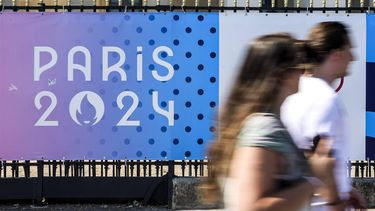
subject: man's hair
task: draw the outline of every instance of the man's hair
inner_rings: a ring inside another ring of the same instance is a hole
[[[350,44],[349,32],[346,26],[342,23],[334,21],[328,22],[322,22],[313,27],[310,31],[307,42],[313,53],[312,63],[319,64],[323,62],[327,57],[331,51],[343,48],[345,45]]]

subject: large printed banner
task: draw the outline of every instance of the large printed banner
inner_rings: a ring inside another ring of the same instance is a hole
[[[345,106],[348,119],[348,159],[375,158],[371,153],[375,152],[375,118],[371,118],[375,108],[375,98],[371,98],[371,86],[375,86],[371,74],[375,60],[374,44],[375,23],[374,16],[363,14],[302,14],[260,14],[240,12],[210,13],[108,13],[104,14],[86,13],[43,14],[39,13],[3,13],[0,17],[0,98],[0,159],[204,159],[207,145],[214,139],[216,114],[225,103],[249,42],[260,35],[278,32],[288,32],[303,40],[312,26],[321,21],[341,21],[350,27],[356,60],[352,64],[339,94]],[[367,103],[366,98],[366,32],[367,36]]]
[[[169,159],[202,159],[207,143],[213,139],[215,128],[213,119],[218,105],[218,86],[219,36],[218,13],[109,13],[105,14],[85,13],[3,13],[0,17],[0,115],[0,159]]]

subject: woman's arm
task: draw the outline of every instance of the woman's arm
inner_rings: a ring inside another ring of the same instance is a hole
[[[234,153],[231,168],[230,178],[233,179],[234,186],[230,188],[234,193],[229,193],[237,196],[232,198],[233,208],[240,211],[271,210],[285,211],[296,210],[308,203],[313,193],[313,186],[307,182],[302,182],[281,191],[277,189],[277,184],[275,183],[274,176],[280,171],[281,163],[284,159],[280,154],[260,147],[239,147]]]

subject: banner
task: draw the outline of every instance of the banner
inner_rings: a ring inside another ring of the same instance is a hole
[[[4,13],[0,16],[0,62],[1,66],[0,113],[0,159],[160,159],[164,160],[179,159],[205,159],[208,144],[214,139],[217,112],[225,103],[249,42],[264,34],[283,32],[290,33],[300,39],[305,39],[310,28],[320,21],[341,21],[349,26],[356,60],[350,66],[350,76],[346,77],[339,94],[346,108],[348,120],[348,139],[349,159],[363,159],[372,157],[374,133],[372,115],[374,111],[371,95],[371,74],[373,50],[371,38],[374,30],[373,16],[364,14],[306,13],[249,13],[239,12],[209,13],[194,12],[138,13]],[[366,88],[366,61],[368,82]]]
[[[215,130],[214,119],[218,103],[219,26],[217,13],[10,13],[3,13],[0,17],[0,59],[1,69],[0,110],[1,114],[0,129],[0,159],[14,160],[21,159],[159,159],[201,159],[204,155],[206,146],[212,138]]]

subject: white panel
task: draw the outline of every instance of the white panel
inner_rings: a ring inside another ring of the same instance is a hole
[[[345,82],[340,94],[348,112],[348,121],[349,159],[365,159],[365,94],[366,82],[365,78],[366,74],[366,18],[365,14],[330,14],[315,13],[311,14],[299,13],[285,14],[260,14],[239,12],[235,13],[229,12],[220,14],[220,90],[219,95],[220,105],[223,106],[226,98],[235,78],[236,73],[242,61],[248,42],[261,35],[278,32],[288,32],[300,39],[306,38],[309,29],[318,22],[332,20],[345,22],[350,28],[352,39],[354,43],[354,53],[356,57],[356,61],[352,62],[350,69],[351,75],[345,78]]]

